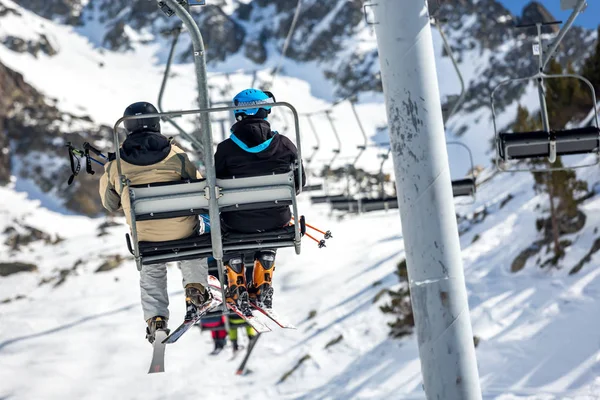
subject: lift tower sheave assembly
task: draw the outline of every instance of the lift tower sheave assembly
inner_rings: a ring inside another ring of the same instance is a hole
[[[401,1],[395,0],[380,0],[371,5],[381,65],[381,73],[386,105],[390,138],[407,261],[408,274],[425,392],[428,399],[461,400],[481,400],[481,394],[457,228],[438,83],[437,78],[430,20],[426,0]]]

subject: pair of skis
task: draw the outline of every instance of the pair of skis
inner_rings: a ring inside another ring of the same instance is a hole
[[[220,282],[216,277],[209,275],[208,279],[209,287],[213,295],[213,301],[208,305],[198,310],[194,318],[186,320],[170,334],[164,330],[157,330],[155,334],[155,340],[153,344],[153,356],[150,368],[148,373],[155,373],[164,372],[164,360],[166,344],[174,343],[186,332],[199,321],[208,311],[221,305],[223,301],[221,292]],[[271,328],[265,323],[264,317],[266,317],[282,328],[289,329],[296,329],[295,326],[284,320],[271,309],[265,309],[253,303],[250,303],[254,310],[250,316],[245,315],[236,305],[226,302],[228,309],[235,313],[257,331],[258,334],[270,332]],[[242,371],[237,374],[243,373],[244,366],[242,366]],[[250,348],[247,357],[251,351]]]
[[[271,328],[266,324],[263,316],[265,316],[280,327],[286,329],[296,329],[296,327],[283,319],[272,310],[263,308],[254,303],[250,303],[253,310],[252,315],[248,316],[243,313],[235,304],[226,303],[229,309],[243,319],[259,333],[271,332]],[[208,280],[209,286],[213,289],[213,293],[219,289],[220,289],[220,282],[213,276],[209,276]],[[218,297],[222,302],[221,293],[218,290]]]
[[[165,330],[157,330],[155,333],[155,339],[153,343],[153,355],[150,368],[148,373],[157,373],[164,372],[164,361],[166,344],[172,343],[176,342],[179,338],[199,321],[203,315],[211,309],[219,306],[222,302],[219,292],[209,287],[213,295],[213,299],[211,303],[197,310],[196,316],[189,320],[184,320],[184,322],[171,333]]]

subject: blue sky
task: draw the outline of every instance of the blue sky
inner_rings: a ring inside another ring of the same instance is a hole
[[[600,0],[588,0],[588,6],[585,12],[579,15],[574,24],[588,28],[597,28],[600,23]],[[570,14],[570,11],[562,11],[560,7],[560,0],[539,0],[555,17],[558,20],[566,21]],[[522,10],[530,1],[524,0],[500,0],[513,14],[520,15]]]

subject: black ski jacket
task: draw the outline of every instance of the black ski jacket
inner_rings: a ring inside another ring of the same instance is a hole
[[[152,165],[164,160],[168,156],[171,151],[171,144],[168,138],[159,133],[151,132],[137,132],[129,135],[123,143],[120,151],[120,155],[123,160],[134,165],[143,166],[147,166]]]
[[[271,130],[269,123],[263,119],[253,118],[247,118],[234,124],[231,130],[232,136],[219,144],[215,156],[216,176],[221,179],[250,177],[288,172],[298,156],[296,146],[286,137]],[[291,219],[291,214],[289,206],[281,206],[266,209],[256,210],[225,212],[221,214],[222,223],[225,230],[247,233],[266,231],[280,228],[287,225]],[[302,188],[305,184],[306,179],[303,169],[303,177]],[[296,177],[296,188],[301,187]]]

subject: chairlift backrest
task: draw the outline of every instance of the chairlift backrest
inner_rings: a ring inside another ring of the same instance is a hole
[[[208,199],[203,196],[206,186],[206,180],[193,182],[189,181],[171,182],[168,184],[152,184],[140,186],[130,186],[129,190],[132,209],[138,221],[146,219],[155,215],[165,215],[162,213],[169,213],[173,216],[191,215],[195,213],[198,214],[208,209],[209,205]]]
[[[290,205],[295,194],[294,171],[284,174],[276,174],[272,175],[233,179],[217,179],[217,186],[221,188],[220,192],[221,196],[218,200],[219,208],[234,206],[238,208],[243,205],[249,205],[246,209],[256,204],[272,203],[272,206],[279,205]]]
[[[148,215],[158,218],[168,218],[187,215],[205,213],[209,206],[209,199],[205,196],[206,180],[192,182],[188,181],[174,182],[167,184],[153,184],[141,186],[131,186],[130,191],[132,202],[132,208],[135,213],[136,220],[148,219]],[[287,173],[253,177],[232,179],[217,179],[220,196],[217,201],[220,209],[232,206],[236,207],[245,206],[245,209],[251,209],[253,204],[262,204],[261,208],[264,208],[264,203],[272,203],[273,207],[285,202],[291,202],[295,194],[294,173],[292,171]]]

